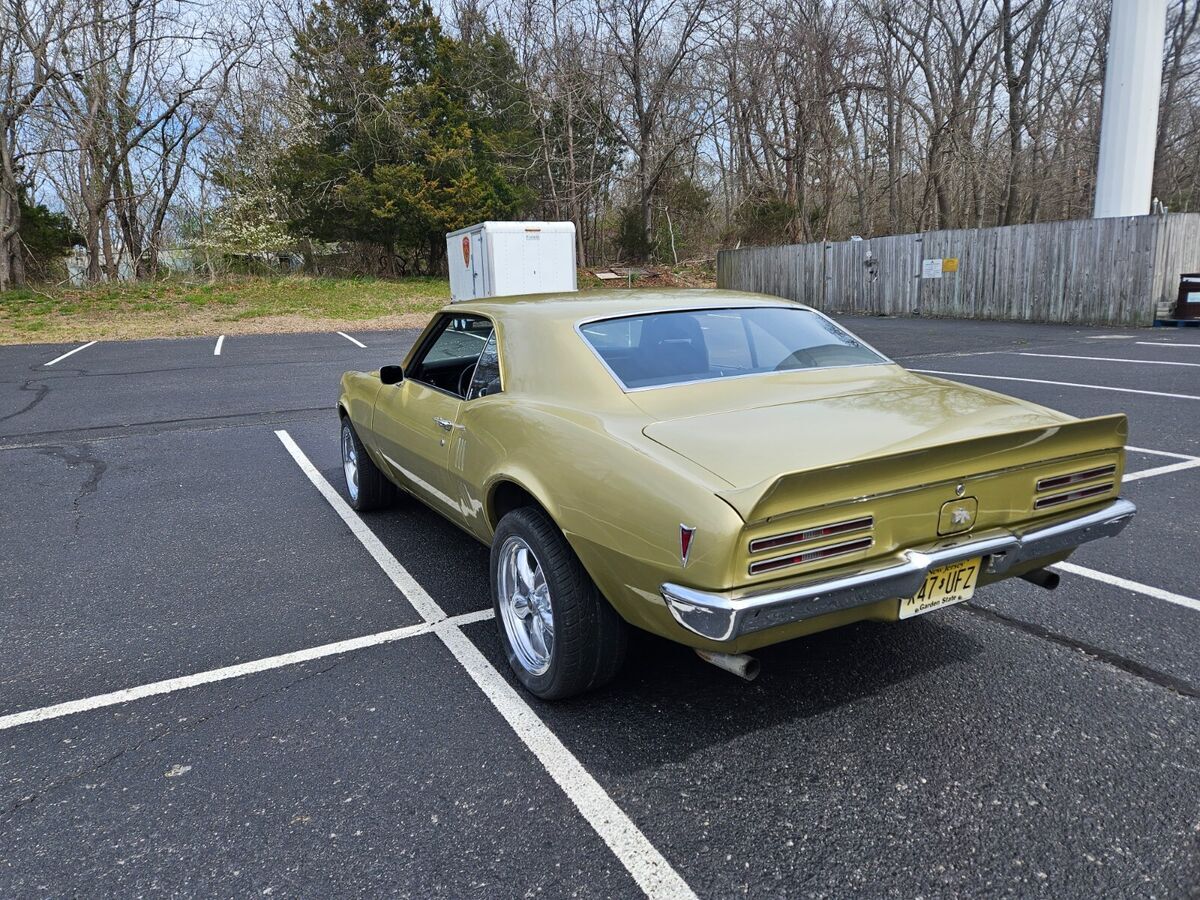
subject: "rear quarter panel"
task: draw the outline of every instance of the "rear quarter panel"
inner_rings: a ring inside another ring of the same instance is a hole
[[[553,518],[595,582],[617,611],[632,624],[679,640],[687,636],[670,615],[657,589],[664,580],[679,580],[685,574],[700,583],[727,578],[730,543],[743,526],[740,517],[714,494],[713,475],[684,460],[663,459],[631,438],[640,432],[643,418],[598,415],[499,394],[468,403],[462,421],[468,444],[458,460],[471,514],[470,529],[488,543],[495,526],[494,496],[499,483],[510,480],[532,494]],[[685,569],[681,561],[680,524],[697,528]]]

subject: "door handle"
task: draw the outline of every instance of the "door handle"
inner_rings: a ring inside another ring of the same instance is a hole
[[[446,431],[452,430],[453,426],[452,422],[443,418],[434,416],[433,420],[439,427]]]

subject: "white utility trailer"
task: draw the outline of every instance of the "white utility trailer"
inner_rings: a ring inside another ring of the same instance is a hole
[[[447,254],[452,302],[458,302],[476,298],[577,291],[575,225],[571,222],[541,222],[487,221],[447,234]]]

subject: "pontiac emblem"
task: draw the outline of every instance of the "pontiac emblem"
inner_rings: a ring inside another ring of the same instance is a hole
[[[686,567],[694,534],[696,530],[695,527],[688,526],[680,524],[680,554],[682,566]]]
[[[971,521],[972,516],[969,510],[963,507],[954,507],[951,513],[952,525],[957,526],[966,524]]]

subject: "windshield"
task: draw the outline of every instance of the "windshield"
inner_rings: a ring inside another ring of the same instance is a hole
[[[630,389],[769,372],[887,363],[886,359],[828,319],[806,309],[767,306],[654,313],[589,322],[579,328],[584,337],[626,389]]]

